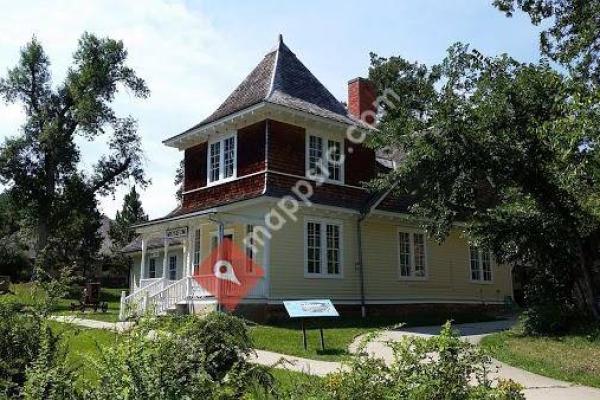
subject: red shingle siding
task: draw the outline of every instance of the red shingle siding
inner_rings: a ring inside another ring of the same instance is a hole
[[[376,176],[376,158],[374,150],[371,149],[361,144],[356,144],[346,139],[345,144],[346,150],[345,173],[345,183],[349,185],[358,186],[362,186],[362,183],[368,181]]]
[[[186,149],[184,155],[185,160],[184,162],[185,168],[184,191],[190,190],[206,186],[207,172],[206,170],[207,166],[207,143],[205,142],[196,146]]]
[[[237,175],[242,176],[261,171],[265,169],[265,128],[266,122],[263,121],[238,130],[237,165]]]
[[[271,120],[269,131],[269,169],[302,176],[305,176],[305,129],[300,127],[276,121]]]
[[[182,205],[182,213],[187,213],[206,209],[212,207],[231,203],[237,201],[249,199],[260,196],[264,188],[264,174],[257,174],[238,179],[234,181],[214,186],[203,188],[197,191],[184,194]]]
[[[306,180],[312,184],[314,193],[312,197],[310,197],[310,201],[319,204],[358,209],[362,206],[369,196],[368,192],[362,189],[326,183],[320,186],[316,186],[316,182]],[[294,196],[292,189],[300,179],[275,173],[269,173],[267,180],[267,194],[272,196],[279,197],[286,195],[290,195]],[[300,191],[306,193],[305,188],[301,186]]]

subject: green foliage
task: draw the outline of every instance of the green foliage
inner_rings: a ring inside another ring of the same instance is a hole
[[[162,321],[142,321],[141,326],[133,331],[114,348],[103,349],[101,360],[90,360],[99,376],[98,385],[90,384],[86,395],[87,399],[178,399],[182,398],[235,399],[241,398],[246,392],[258,390],[267,393],[273,384],[273,379],[264,368],[249,364],[245,359],[251,351],[251,344],[246,327],[243,321],[234,317],[218,313],[213,313],[203,319],[189,318],[178,318],[175,323],[167,324]]]
[[[591,80],[600,84],[600,33],[598,17],[600,13],[600,1],[594,0],[494,0],[494,5],[511,17],[517,8],[528,14],[535,25],[541,24],[543,20],[552,19],[548,27],[543,30],[540,37],[540,46],[543,53],[558,62],[568,67],[574,75],[584,80]]]
[[[376,189],[395,187],[395,195],[413,198],[412,212],[427,221],[424,226],[434,236],[443,241],[455,222],[466,222],[466,232],[472,241],[492,250],[500,261],[517,264],[517,268],[529,268],[530,289],[539,282],[545,282],[545,293],[555,293],[554,301],[562,302],[561,309],[576,305],[575,311],[600,318],[600,312],[595,300],[599,293],[599,272],[595,266],[600,257],[596,251],[600,246],[600,156],[596,145],[600,138],[600,109],[590,106],[599,103],[600,93],[589,86],[553,70],[547,63],[523,64],[507,56],[487,57],[460,43],[449,48],[447,57],[439,64],[430,68],[405,61],[401,57],[383,58],[373,55],[370,76],[382,93],[385,89],[394,91],[399,97],[391,104],[383,104],[379,135],[374,135],[372,144],[378,148],[392,148],[404,156],[398,168],[373,182]],[[534,295],[530,300],[543,301],[540,296]]]
[[[130,192],[124,196],[122,209],[116,213],[115,220],[111,221],[109,234],[114,246],[118,249],[122,248],[133,240],[135,236],[135,231],[130,227],[134,224],[148,220],[148,215],[144,212],[140,198],[135,186],[132,186]]]
[[[54,335],[48,325],[44,324],[41,329],[40,346],[39,352],[33,363],[29,366],[26,372],[26,381],[23,392],[23,398],[26,400],[64,400],[77,399],[81,398],[75,387],[76,375],[73,369],[67,364],[66,350],[59,337]]]
[[[304,382],[283,394],[282,398],[299,399],[339,400],[364,399],[442,399],[451,400],[474,399],[524,400],[520,386],[511,381],[501,381],[495,388],[488,376],[489,358],[474,346],[461,340],[459,336],[453,332],[448,322],[443,328],[439,336],[430,338],[406,337],[401,341],[390,344],[394,357],[392,364],[387,366],[383,361],[362,352],[351,359],[346,365],[346,370],[326,376],[325,382]]]
[[[119,88],[126,88],[137,97],[147,97],[149,92],[145,84],[126,63],[127,53],[122,42],[85,33],[81,38],[65,80],[57,85],[51,83],[50,62],[41,45],[35,37],[22,50],[18,64],[0,82],[0,97],[8,103],[22,103],[26,117],[20,133],[6,139],[0,147],[0,182],[8,186],[11,198],[18,204],[21,212],[19,220],[21,226],[36,244],[37,262],[46,269],[51,266],[77,264],[85,266],[95,257],[100,243],[97,233],[99,218],[95,196],[113,193],[116,187],[131,179],[142,185],[147,184],[142,167],[142,150],[135,122],[131,117],[118,117],[110,106]],[[89,174],[79,170],[81,156],[77,141],[81,138],[90,142],[101,137],[107,142],[108,152],[100,157]]]
[[[40,338],[41,326],[39,320],[23,312],[21,304],[7,301],[0,297],[0,398],[10,398],[19,394],[25,382],[26,376],[25,372],[27,367],[32,364],[40,350]]]

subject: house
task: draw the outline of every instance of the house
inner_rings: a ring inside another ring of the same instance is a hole
[[[368,123],[373,122],[375,93],[369,82],[361,78],[349,80],[347,107],[337,100],[301,62],[280,37],[275,49],[271,50],[215,112],[193,127],[162,142],[184,152],[185,168],[181,206],[166,216],[135,226],[140,237],[124,249],[134,258],[131,294],[123,297],[123,317],[130,309],[151,308],[160,314],[179,307],[195,312],[215,305],[214,293],[199,285],[193,275],[198,273],[197,267],[220,242],[228,238],[264,269],[264,275],[239,306],[241,312],[260,316],[281,310],[282,301],[294,299],[329,298],[344,312],[409,312],[432,308],[458,308],[502,305],[512,295],[510,267],[496,264],[488,251],[471,246],[457,227],[443,244],[430,240],[407,211],[411,199],[393,197],[388,193],[369,193],[362,184],[393,165],[398,158],[378,159],[374,151],[363,145],[358,138],[378,133]],[[246,239],[260,231],[262,235],[259,247]]]

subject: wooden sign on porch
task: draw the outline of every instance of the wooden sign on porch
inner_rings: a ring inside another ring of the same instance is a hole
[[[166,231],[166,237],[170,239],[179,238],[187,236],[188,228],[186,227],[181,227],[172,229]]]

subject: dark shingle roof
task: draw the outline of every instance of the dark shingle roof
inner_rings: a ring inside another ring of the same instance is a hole
[[[131,242],[121,249],[121,252],[128,253],[134,252],[138,252],[142,250],[142,245],[141,236],[138,236]],[[159,248],[162,249],[164,246],[164,242],[163,238],[158,237],[154,237],[147,240],[147,250]],[[175,239],[170,239],[169,244],[171,246],[181,245],[181,239]]]
[[[267,102],[306,112],[339,122],[366,127],[369,127],[358,119],[348,114],[345,106],[337,100],[284,43],[280,34],[278,44],[275,49],[265,55],[263,59],[244,80],[210,116],[186,131],[190,131],[262,102]]]

